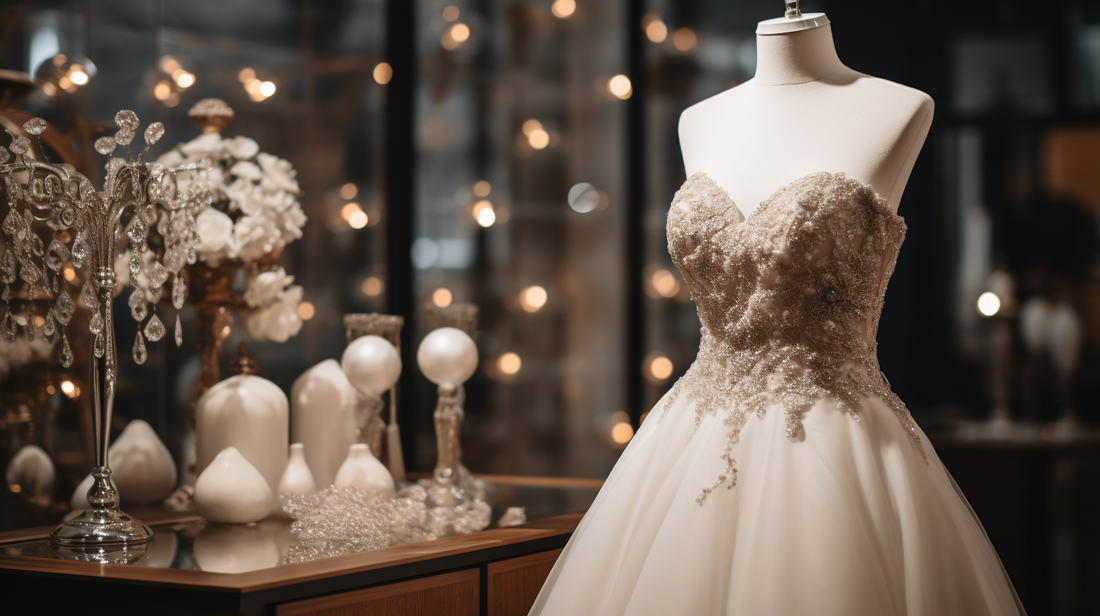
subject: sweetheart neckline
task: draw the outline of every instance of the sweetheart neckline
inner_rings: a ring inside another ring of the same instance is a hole
[[[825,174],[855,183],[868,190],[874,195],[873,202],[887,213],[903,223],[906,219],[894,211],[887,205],[886,201],[871,185],[849,175],[845,172],[836,172],[820,171],[807,173],[780,186],[776,189],[748,215],[741,211],[737,203],[723,186],[716,181],[705,171],[697,171],[685,180],[679,188],[682,189],[697,178],[704,179],[718,189],[722,197],[739,212],[742,218],[737,224],[746,222],[762,210],[761,205],[773,198],[776,194],[810,176],[818,174]]]

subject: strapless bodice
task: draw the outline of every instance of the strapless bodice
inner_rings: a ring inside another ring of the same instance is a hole
[[[668,249],[697,306],[703,333],[697,359],[666,399],[665,413],[681,394],[693,397],[698,424],[703,415],[726,410],[725,425],[730,428],[729,444],[723,454],[728,470],[698,497],[701,505],[711,491],[728,480],[731,488],[737,476],[732,450],[749,414],[763,414],[767,406],[778,403],[785,409],[787,435],[795,439],[802,431],[802,415],[820,398],[833,398],[857,421],[862,407],[861,396],[878,396],[892,408],[906,430],[920,447],[913,418],[893,393],[878,367],[876,334],[886,286],[907,226],[870,187],[843,174],[811,173],[781,188],[746,218],[722,187],[701,172],[689,178],[674,197],[667,221]]]

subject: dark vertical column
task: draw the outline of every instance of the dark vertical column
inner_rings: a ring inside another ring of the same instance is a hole
[[[419,427],[415,350],[415,311],[411,249],[413,238],[415,194],[415,143],[416,55],[415,0],[391,0],[386,7],[386,60],[393,68],[393,78],[386,87],[384,145],[385,152],[384,191],[386,213],[387,313],[405,316],[401,350],[404,373],[399,386],[399,422],[402,427],[402,444],[407,467],[413,468],[417,459],[416,444]]]
[[[636,426],[642,411],[644,384],[641,370],[645,349],[645,298],[642,287],[644,262],[645,232],[643,221],[646,203],[645,157],[646,149],[646,70],[642,20],[645,10],[644,0],[626,0],[626,43],[628,76],[631,81],[633,93],[628,100],[625,133],[626,162],[625,169],[625,209],[626,288],[625,375],[627,411]]]

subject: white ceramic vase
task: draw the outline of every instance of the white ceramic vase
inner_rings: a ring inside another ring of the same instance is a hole
[[[198,477],[194,487],[194,502],[197,512],[210,522],[233,524],[243,524],[262,520],[272,512],[274,497],[266,479],[235,447],[228,447],[217,455]]]
[[[317,486],[322,488],[332,485],[348,449],[356,440],[355,412],[357,403],[358,393],[348,380],[339,362],[329,358],[303,373],[294,383],[291,395],[291,440],[305,445],[305,457]]]
[[[130,503],[148,503],[161,500],[168,496],[177,484],[177,468],[171,454],[150,425],[142,420],[132,420],[109,448],[108,456],[112,470],[111,480],[119,494],[120,501]],[[74,510],[88,509],[89,505],[86,498],[93,481],[89,473],[74,492],[71,500]]]
[[[277,495],[288,493],[304,495],[311,495],[317,491],[317,487],[304,453],[304,447],[302,443],[292,443],[290,447],[289,461],[279,482]]]
[[[373,455],[368,445],[361,443],[356,443],[349,448],[347,458],[341,466],[337,474],[334,484],[337,488],[352,487],[357,488],[366,492],[372,492],[384,497],[391,496],[395,493],[395,484],[392,476],[382,463]]]
[[[197,473],[201,475],[214,458],[226,448],[233,447],[263,475],[272,493],[277,491],[279,480],[287,464],[288,426],[289,402],[280,388],[266,379],[252,374],[238,374],[214,385],[198,400],[195,411],[196,455]]]
[[[56,479],[56,470],[47,453],[37,445],[26,445],[13,456],[6,470],[6,480],[10,489],[14,491],[17,489],[22,495],[37,503],[45,505],[51,502]]]

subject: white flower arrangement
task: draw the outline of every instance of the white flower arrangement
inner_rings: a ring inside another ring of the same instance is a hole
[[[236,260],[246,264],[254,263],[268,255],[279,252],[288,244],[302,237],[302,229],[307,219],[298,200],[300,189],[293,166],[289,161],[260,151],[257,142],[244,136],[225,138],[214,132],[206,132],[190,142],[180,144],[157,159],[164,165],[177,165],[207,159],[213,162],[204,172],[213,197],[213,204],[196,215],[197,251],[198,260],[214,268],[225,260]],[[304,292],[280,266],[267,271],[249,270],[244,296],[247,309],[239,310],[238,317],[253,339],[283,342],[300,332],[303,323],[297,311]],[[182,191],[188,178],[178,179]]]
[[[37,336],[33,342],[27,341],[25,337],[19,335],[14,342],[9,343],[0,338],[0,379],[4,378],[13,370],[19,369],[34,360],[51,357],[54,344],[46,341],[42,336]],[[25,322],[25,317],[15,317],[17,321],[21,319]]]
[[[196,222],[198,237],[197,255],[199,260],[214,266],[226,259],[237,259],[244,262],[254,262],[271,253],[280,251],[289,243],[302,237],[302,229],[307,219],[297,198],[300,193],[295,170],[289,161],[260,151],[256,141],[244,136],[224,138],[217,133],[209,132],[180,145],[158,158],[158,162],[172,166],[208,159],[213,163],[209,169],[197,173],[205,173],[215,204],[199,213]],[[185,189],[188,178],[180,177],[180,190]]]

